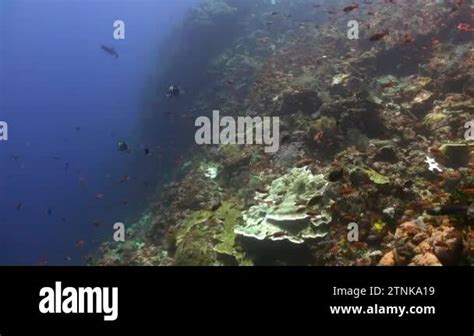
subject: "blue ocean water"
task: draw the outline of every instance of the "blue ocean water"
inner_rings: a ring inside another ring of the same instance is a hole
[[[140,128],[143,122],[143,105],[156,71],[160,66],[160,49],[166,47],[165,39],[177,23],[182,20],[187,9],[199,0],[166,1],[162,0],[130,1],[1,0],[0,5],[0,120],[8,122],[9,140],[0,143],[0,264],[29,265],[33,264],[70,265],[83,264],[85,256],[102,241],[113,236],[113,223],[130,221],[146,208],[160,171],[169,169],[155,156],[144,155],[144,148],[159,146],[153,140],[140,137]],[[123,20],[125,24],[125,40],[114,40],[114,20]],[[132,147],[132,153],[119,153],[116,145],[123,140]],[[113,46],[119,55],[118,59],[101,50],[101,45]]]

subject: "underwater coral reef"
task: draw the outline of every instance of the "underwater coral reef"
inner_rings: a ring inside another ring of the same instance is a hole
[[[474,15],[473,2],[437,1],[376,1],[353,8],[343,1],[317,6],[307,1],[242,1],[208,0],[190,14],[186,23],[189,32],[221,30],[226,43],[210,50],[202,74],[212,85],[196,88],[186,102],[192,116],[209,115],[216,106],[228,116],[279,116],[281,125],[279,151],[266,154],[263,147],[232,144],[194,146],[179,168],[179,174],[160,191],[142,219],[127,230],[127,242],[105,242],[91,260],[92,265],[244,266],[257,265],[366,266],[427,266],[472,265],[474,248],[474,139],[467,134],[466,127],[474,117],[474,44],[472,23]],[[347,32],[350,19],[361,23],[358,39],[348,39]]]

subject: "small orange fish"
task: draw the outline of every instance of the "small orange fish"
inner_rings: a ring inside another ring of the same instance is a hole
[[[397,82],[393,80],[390,81],[386,83],[381,85],[382,88],[384,89],[391,88],[397,85]]]
[[[340,193],[343,195],[345,195],[351,194],[355,191],[352,187],[348,186],[347,186],[343,188],[340,191]]]
[[[430,147],[429,150],[430,153],[437,155],[441,155],[444,153],[437,147]]]
[[[343,218],[348,221],[352,222],[356,222],[357,220],[357,218],[355,216],[351,215],[344,215]]]
[[[77,248],[80,248],[85,245],[86,241],[85,243],[85,240],[79,240],[75,243],[75,247]]]
[[[352,5],[344,7],[343,11],[347,13],[359,8],[359,5],[357,4],[353,4],[355,5]]]
[[[467,188],[463,190],[464,194],[472,196],[474,196],[474,188]]]
[[[386,36],[389,35],[389,31],[385,31],[383,32],[377,33],[371,36],[369,40],[373,42],[374,42],[378,41],[382,39]]]
[[[462,177],[461,173],[457,171],[446,171],[442,174],[444,179],[450,179],[457,180],[462,178]]]
[[[277,232],[272,235],[273,238],[281,238],[287,236],[287,233],[282,231],[283,232]]]
[[[465,23],[460,23],[457,27],[458,31],[463,32],[474,32],[474,28],[469,24]]]
[[[322,131],[318,132],[318,133],[314,135],[313,140],[315,142],[319,144],[322,140],[324,136],[324,131]]]
[[[415,38],[410,34],[409,33],[405,34],[403,40],[405,41],[403,42],[407,44],[415,42]]]
[[[429,208],[433,206],[433,204],[431,200],[421,200],[417,202],[417,206],[421,207],[422,208]]]
[[[123,177],[120,181],[120,183],[124,183],[130,181],[131,179],[131,177],[127,175]]]
[[[39,266],[47,266],[49,262],[47,257],[40,257],[36,265]]]

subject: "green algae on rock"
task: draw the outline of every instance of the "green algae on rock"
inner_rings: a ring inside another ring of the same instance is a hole
[[[197,211],[188,216],[178,229],[176,247],[175,264],[180,266],[227,265],[251,265],[250,261],[246,259],[244,255],[236,245],[234,229],[238,222],[242,220],[241,210],[238,207],[237,203],[230,201],[224,201],[216,211]]]
[[[364,171],[368,176],[370,180],[376,184],[381,185],[387,184],[390,183],[390,179],[387,177],[379,173],[372,169],[364,169]]]
[[[212,220],[213,212],[209,211],[196,211],[186,218],[178,230],[176,244],[175,265],[180,266],[195,266],[216,265],[214,252],[209,241],[213,224]]]

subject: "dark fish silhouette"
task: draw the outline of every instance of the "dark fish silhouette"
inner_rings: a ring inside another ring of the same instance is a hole
[[[36,264],[38,266],[47,266],[49,262],[47,257],[46,256],[42,256],[42,258],[41,256]]]
[[[76,240],[75,246],[76,248],[80,248],[84,246],[86,242],[85,240],[78,240],[77,242]]]
[[[125,176],[118,182],[123,183],[130,181],[131,177],[127,175]]]
[[[389,31],[385,31],[383,32],[377,33],[373,35],[370,37],[370,41],[374,42],[378,41],[382,39],[388,35],[389,35]]]
[[[119,142],[117,145],[119,152],[125,152],[130,153],[131,151],[127,143],[123,142]]]
[[[354,5],[347,6],[343,8],[343,11],[347,13],[359,8],[359,5],[358,4],[354,4]]]
[[[169,98],[174,98],[172,97],[178,98],[180,94],[181,91],[179,87],[175,85],[171,85],[168,90],[168,94],[166,96]]]
[[[116,51],[113,47],[108,47],[104,45],[102,45],[101,48],[102,50],[110,55],[111,55],[118,59],[119,57],[118,53]]]
[[[446,205],[430,209],[427,210],[427,213],[432,216],[458,215],[463,216],[471,216],[474,212],[474,204],[473,204],[469,206],[455,205]]]

